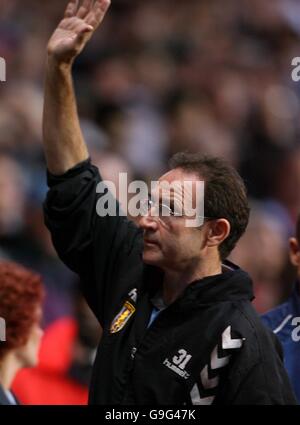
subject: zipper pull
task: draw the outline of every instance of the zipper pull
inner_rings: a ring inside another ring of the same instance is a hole
[[[137,352],[137,348],[135,347],[134,346],[131,350],[131,359],[134,360],[136,352]]]

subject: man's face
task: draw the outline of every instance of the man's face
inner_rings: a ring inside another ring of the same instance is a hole
[[[200,228],[192,227],[187,227],[186,214],[190,214],[191,210],[187,211],[187,205],[192,205],[195,210],[196,205],[196,201],[201,202],[196,196],[196,182],[199,182],[199,177],[194,173],[177,168],[172,170],[160,178],[158,188],[151,194],[155,202],[170,205],[171,209],[177,211],[182,209],[183,216],[153,217],[150,210],[148,215],[140,218],[139,225],[144,231],[144,242],[143,259],[145,263],[157,266],[164,270],[170,269],[175,270],[184,270],[188,267],[198,264],[204,254],[205,244],[205,225]],[[168,190],[164,190],[164,184],[169,183],[179,182],[170,193]],[[193,182],[186,185],[184,187],[184,182]]]

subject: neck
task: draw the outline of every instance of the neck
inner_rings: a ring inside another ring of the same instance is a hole
[[[5,390],[9,390],[11,387],[16,374],[20,368],[19,362],[17,360],[14,355],[14,353],[8,353],[0,363],[0,382],[2,386]]]
[[[186,268],[182,270],[166,270],[164,275],[163,286],[163,297],[164,303],[168,305],[175,301],[184,291],[186,287],[194,281],[202,279],[206,277],[213,276],[222,273],[222,265],[219,258],[214,261],[207,261],[198,263],[196,267],[194,266]]]

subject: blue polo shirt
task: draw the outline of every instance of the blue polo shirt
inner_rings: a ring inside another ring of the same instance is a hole
[[[162,311],[167,307],[163,300],[161,291],[155,295],[151,300],[153,307],[148,325],[147,327],[149,328],[160,313]]]
[[[300,282],[297,282],[293,291],[293,292],[287,301],[262,316],[262,320],[266,326],[270,328],[279,339],[283,347],[284,355],[284,363],[294,390],[294,391],[299,403],[300,403],[300,295],[299,291],[300,287]]]

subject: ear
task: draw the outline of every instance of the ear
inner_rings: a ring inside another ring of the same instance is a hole
[[[222,218],[222,219],[213,220],[208,222],[209,226],[208,232],[207,235],[207,246],[211,247],[218,246],[229,236],[231,228],[230,224],[228,220]]]
[[[298,240],[294,237],[293,237],[289,239],[289,245],[290,249],[289,254],[291,263],[295,266],[298,267],[300,266],[300,249]]]

